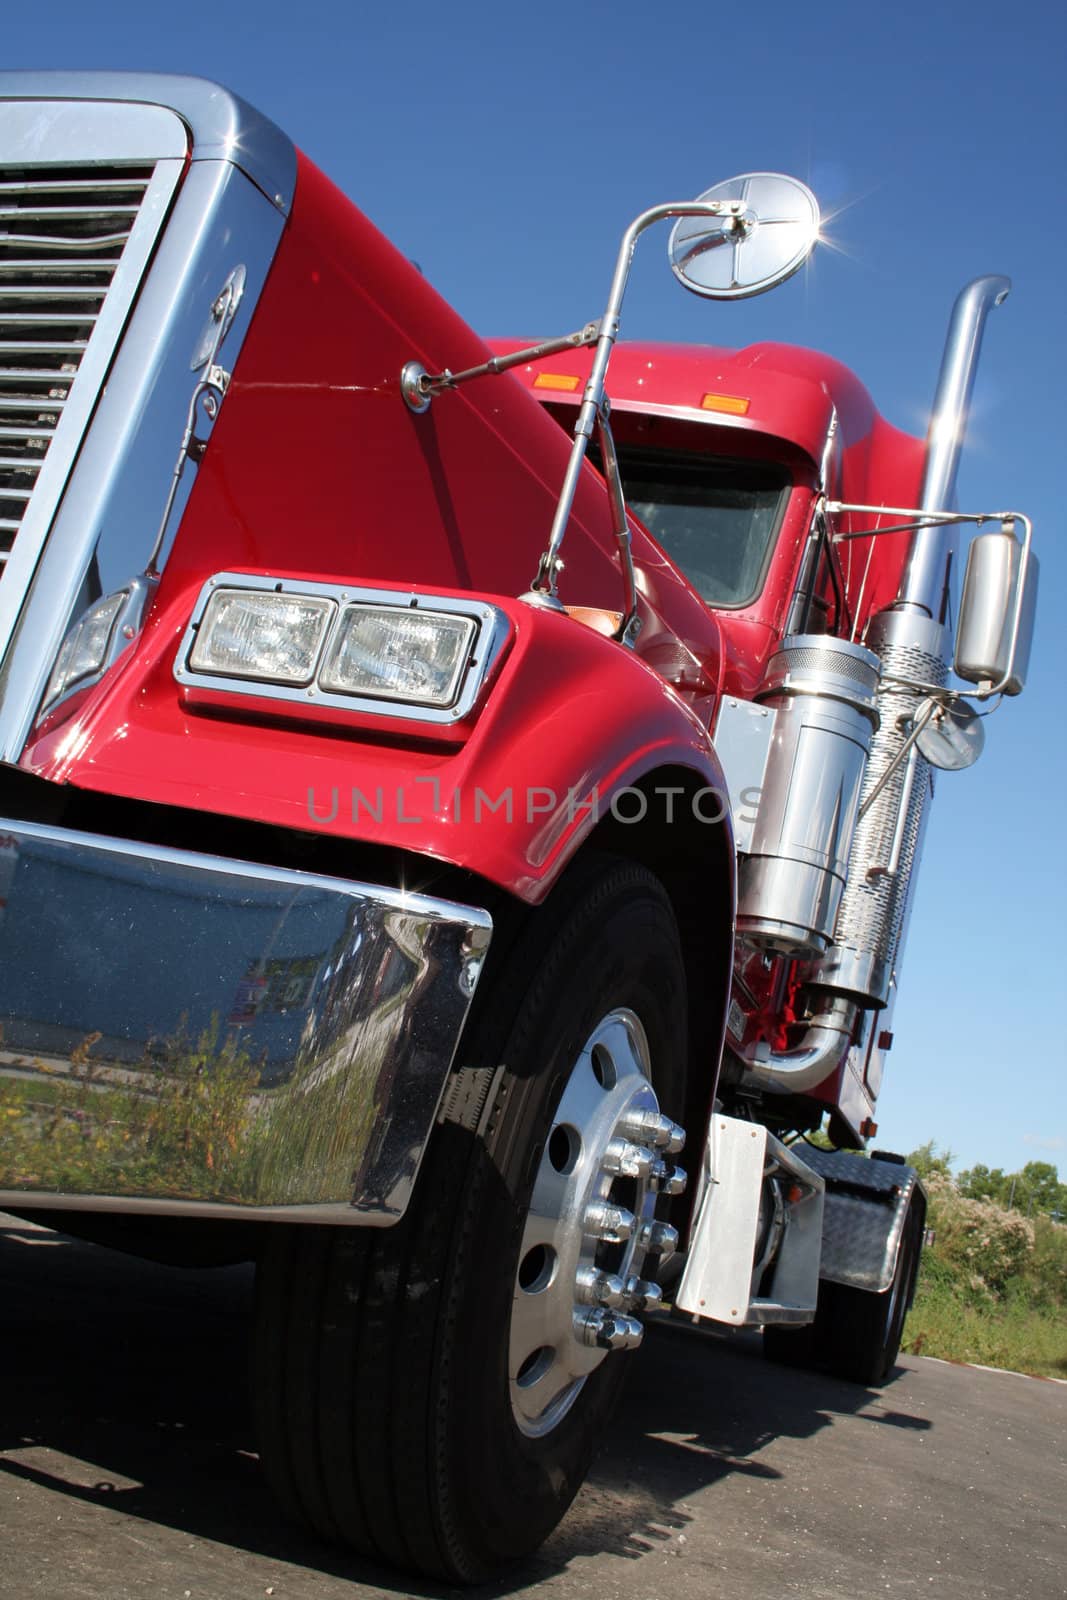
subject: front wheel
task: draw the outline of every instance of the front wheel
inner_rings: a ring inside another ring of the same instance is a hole
[[[413,1571],[447,1580],[478,1581],[504,1563],[530,1553],[558,1523],[583,1480],[626,1367],[620,1352],[640,1342],[639,1311],[658,1297],[652,1269],[674,1244],[673,1230],[655,1213],[685,1180],[673,1159],[684,1136],[675,1121],[684,1100],[686,998],[679,938],[669,903],[658,881],[636,864],[581,866],[529,923],[478,1005],[408,1213],[394,1229],[272,1227],[260,1264],[254,1385],[264,1467],[286,1509],[321,1534]]]

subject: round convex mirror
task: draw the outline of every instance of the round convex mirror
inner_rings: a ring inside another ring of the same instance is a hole
[[[710,220],[704,217],[682,217],[673,228],[668,246],[671,269],[687,288],[700,295],[720,299],[740,299],[764,292],[791,276],[807,258],[817,240],[820,223],[819,205],[810,190],[798,180],[781,174],[759,173],[736,176],[713,187],[699,197],[702,202],[739,201],[743,208],[740,214]]]
[[[939,705],[916,738],[916,746],[920,754],[935,768],[948,771],[964,770],[976,762],[984,747],[984,728],[981,716],[965,703]],[[921,722],[928,702],[923,702],[916,710],[916,723]]]

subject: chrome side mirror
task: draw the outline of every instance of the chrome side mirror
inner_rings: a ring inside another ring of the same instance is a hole
[[[548,542],[530,589],[522,598],[535,605],[558,606],[559,551],[570,515],[587,444],[595,428],[600,429],[627,585],[626,610],[620,636],[625,640],[637,623],[636,594],[622,486],[614,461],[606,400],[606,377],[612,349],[618,334],[622,304],[638,237],[655,222],[677,217],[668,248],[673,271],[686,286],[703,295],[726,300],[754,295],[775,286],[797,270],[817,242],[821,214],[813,194],[797,180],[779,174],[748,174],[718,183],[695,201],[657,205],[638,216],[623,235],[606,309],[599,323],[594,357],[574,431],[574,443]]]
[[[913,719],[914,743],[919,753],[931,766],[944,771],[963,771],[975,763],[983,751],[985,738],[983,716],[963,701],[945,703],[933,698],[920,703]]]
[[[962,590],[953,669],[961,678],[978,685],[983,698],[994,693],[1017,695],[1024,689],[1032,639],[1038,582],[1038,562],[1030,550],[1030,525],[1026,518],[1023,543],[1015,537],[1014,518],[1006,518],[1000,531],[978,535],[971,543]]]
[[[791,277],[807,259],[818,239],[821,219],[818,203],[809,189],[797,179],[776,173],[753,173],[725,180],[699,196],[701,202],[734,203],[734,208],[710,223],[706,216],[685,216],[672,229],[668,247],[671,268],[682,284],[696,294],[716,299],[740,299],[760,294]]]

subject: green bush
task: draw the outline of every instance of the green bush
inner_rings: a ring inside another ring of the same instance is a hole
[[[929,1203],[927,1222],[930,1238],[924,1253],[917,1295],[905,1329],[904,1348],[914,1353],[1062,1377],[1067,1371],[1067,1227],[1043,1215],[1033,1221],[996,1203],[961,1194],[948,1171],[935,1161],[927,1161],[924,1177]]]
[[[1035,1232],[1033,1224],[1016,1212],[1005,1211],[988,1202],[961,1197],[950,1178],[934,1172],[925,1180],[929,1199],[928,1225],[933,1231],[932,1251],[953,1272],[958,1290],[977,1299],[1002,1296],[1009,1282],[1027,1272],[1034,1254]]]
[[[1034,1302],[1049,1307],[1067,1307],[1067,1226],[1057,1223],[1046,1217],[1038,1217],[1034,1224],[1034,1246],[1026,1277]]]

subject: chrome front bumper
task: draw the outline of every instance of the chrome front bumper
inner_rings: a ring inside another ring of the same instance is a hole
[[[386,1225],[405,1211],[491,935],[491,918],[481,909],[362,884],[0,819],[0,1207],[32,1205]]]

